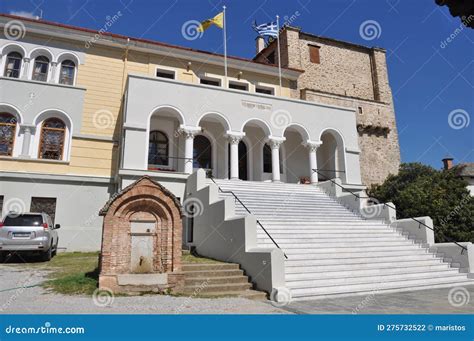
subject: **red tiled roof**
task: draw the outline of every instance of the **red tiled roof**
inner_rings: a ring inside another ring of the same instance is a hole
[[[108,32],[104,32],[100,35],[120,39],[127,40],[149,44],[187,51],[204,54],[217,56],[223,58],[224,55],[207,51],[180,46],[161,42],[147,39],[131,37],[119,34]],[[65,24],[49,21],[41,19],[35,19],[12,15],[10,14],[0,13],[0,17],[10,18],[11,19],[34,23],[38,23],[51,26],[94,34],[98,34],[98,31],[86,28]],[[258,62],[251,59],[233,56],[227,56],[228,59],[243,61],[255,64],[263,65],[269,67],[277,67],[276,65],[268,64],[262,62]],[[293,68],[281,68],[298,72],[303,72],[305,71]]]

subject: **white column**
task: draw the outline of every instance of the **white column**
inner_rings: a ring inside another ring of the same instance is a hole
[[[32,130],[36,127],[26,125],[24,126],[20,126],[20,128],[23,132],[23,141],[21,153],[20,157],[30,157],[29,152],[31,142]]]
[[[284,142],[281,140],[270,139],[269,142],[271,148],[272,154],[272,181],[275,182],[280,182],[280,152],[279,154],[280,145]]]
[[[318,173],[312,170],[317,169],[317,150],[321,143],[309,142],[303,144],[308,148],[309,156],[310,175],[311,183],[314,184],[318,182]]]
[[[20,78],[24,79],[28,79],[29,75],[30,63],[30,58],[26,57],[24,58],[23,59],[22,72],[23,72],[20,76]]]
[[[56,74],[58,63],[56,62],[51,62],[50,75],[50,77],[49,82],[54,83],[55,81]]]
[[[184,172],[188,174],[192,174],[193,172],[193,152],[194,138],[196,134],[200,131],[200,128],[186,128],[184,127],[179,130],[181,134],[183,134],[185,138]]]
[[[239,164],[238,145],[242,138],[242,135],[238,135],[228,134],[227,136],[229,141],[230,147],[230,179],[234,180],[238,180],[239,178]]]

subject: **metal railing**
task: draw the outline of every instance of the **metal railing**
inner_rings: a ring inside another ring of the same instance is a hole
[[[352,191],[344,187],[333,180],[328,178],[323,174],[320,173],[320,171],[325,171],[327,170],[316,169],[312,169],[312,171],[324,177],[324,178],[345,191],[349,193],[358,199],[373,199],[377,201],[377,202],[381,202],[376,198],[370,197],[364,196],[366,197],[363,197]],[[433,228],[427,225],[421,221],[415,218],[410,217],[406,219],[411,219],[419,224],[418,228],[420,228],[420,224],[421,225],[433,231],[434,231],[434,226]],[[446,236],[444,236],[447,240],[453,243],[458,246],[462,249],[461,254],[466,250],[467,252],[467,248],[457,242]],[[396,210],[396,208],[386,203],[380,203],[386,207]],[[344,171],[339,171],[342,172]]]
[[[250,214],[252,214],[252,213],[247,207],[237,196],[233,191],[225,190],[222,189],[216,182],[213,177],[214,176],[208,176],[217,187],[220,192],[226,194],[232,194],[235,200],[239,202],[244,209]],[[287,255],[286,254],[281,248],[278,244],[264,227],[258,219],[256,219],[257,224],[258,224],[270,239],[274,244],[276,247],[282,251],[285,258],[288,259]]]

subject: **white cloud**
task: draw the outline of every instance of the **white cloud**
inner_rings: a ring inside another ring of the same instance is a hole
[[[13,15],[27,18],[34,19],[37,17],[32,13],[34,12],[20,11],[10,11],[10,13],[8,14]]]

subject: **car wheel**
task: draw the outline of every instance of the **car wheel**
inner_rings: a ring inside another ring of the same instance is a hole
[[[58,239],[55,245],[53,252],[52,250],[52,255],[53,257],[57,255],[58,245],[59,241]]]
[[[53,253],[52,246],[50,246],[50,248],[46,251],[42,253],[41,258],[44,261],[50,261],[52,257],[52,251]]]

